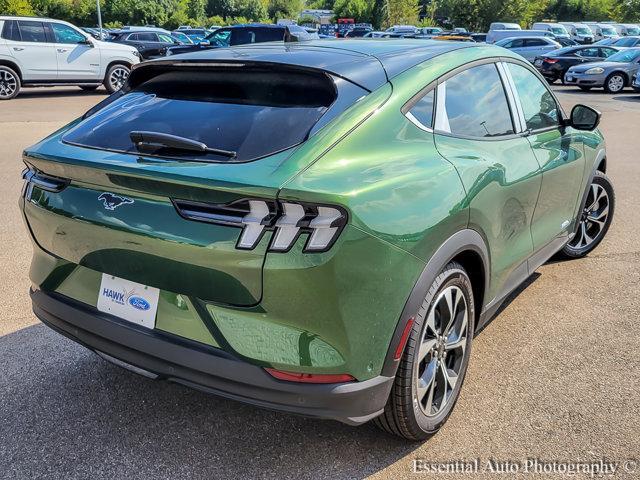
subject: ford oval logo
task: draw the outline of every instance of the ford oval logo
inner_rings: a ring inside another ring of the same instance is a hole
[[[131,296],[128,301],[131,306],[137,309],[142,310],[144,311],[149,310],[150,306],[149,302],[147,302],[144,298],[137,296]]]

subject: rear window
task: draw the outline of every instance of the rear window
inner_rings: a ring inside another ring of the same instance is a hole
[[[190,160],[225,162],[242,162],[254,160],[295,146],[305,141],[312,129],[336,98],[336,91],[333,81],[328,75],[294,70],[282,72],[244,66],[241,71],[233,68],[206,72],[200,71],[168,71],[149,79],[87,118],[64,135],[63,142],[87,147],[120,152],[139,153],[130,136],[131,131],[146,131],[173,135],[204,143],[210,148],[236,152],[236,156],[231,158],[215,154],[180,150],[162,147],[151,153],[145,150],[144,154],[149,155]]]

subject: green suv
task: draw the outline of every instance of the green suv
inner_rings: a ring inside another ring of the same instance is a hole
[[[193,53],[135,66],[124,88],[71,123],[25,151],[25,187],[19,202],[35,247],[30,273],[34,312],[44,323],[116,364],[152,378],[163,379],[259,406],[357,425],[372,420],[385,430],[412,440],[426,439],[444,424],[458,398],[469,360],[472,337],[490,320],[506,297],[554,253],[580,258],[595,248],[607,232],[614,211],[614,192],[607,178],[604,141],[597,129],[599,112],[577,105],[568,117],[533,66],[500,47],[454,42],[366,40],[255,45]]]

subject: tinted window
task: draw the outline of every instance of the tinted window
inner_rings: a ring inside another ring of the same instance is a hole
[[[157,34],[149,32],[144,32],[146,33],[138,33],[138,39],[139,41],[152,42],[158,42]]]
[[[553,97],[547,88],[534,74],[524,67],[511,63],[507,63],[508,67],[512,76],[523,111],[527,128],[534,130],[545,128],[558,125],[558,107]]]
[[[332,81],[324,74],[245,67],[240,72],[236,69],[194,72],[168,71],[148,80],[86,119],[68,132],[64,137],[65,142],[107,150],[138,153],[129,135],[133,131],[150,131],[181,136],[202,142],[213,148],[235,151],[238,157],[232,159],[211,153],[199,154],[161,147],[146,153],[164,157],[218,161],[250,161],[292,147],[304,141],[311,130],[335,99],[335,88]]]
[[[53,30],[56,42],[59,43],[77,44],[85,41],[86,37],[67,25],[55,23],[52,23],[51,26]]]
[[[237,45],[275,41],[282,41],[284,37],[284,29],[276,28],[256,28],[254,29],[246,28],[233,29],[231,40],[231,45]]]
[[[169,43],[173,44],[174,42],[173,38],[169,35],[165,34],[158,34],[158,38],[159,38],[161,42],[165,43]]]
[[[19,20],[18,25],[22,41],[27,42],[36,42],[43,43],[47,42],[44,26],[43,22],[31,21],[23,21]]]
[[[9,40],[17,41],[21,41],[20,30],[19,32],[18,26],[16,21],[7,20],[5,21],[2,33],[2,38]]]
[[[487,64],[468,69],[450,78],[444,84],[445,96],[443,104],[445,116],[443,123],[437,122],[438,129],[457,135],[479,137],[491,137],[514,133],[509,107],[504,89],[495,64]],[[438,96],[438,105],[442,99]]]
[[[138,34],[131,34],[125,39],[128,41],[137,41],[138,39]]]
[[[600,53],[598,48],[587,48],[579,51],[578,53],[581,57],[588,58],[595,58],[599,57]]]
[[[524,46],[527,47],[545,46],[549,44],[545,41],[541,39],[526,39],[524,42]]]
[[[431,90],[418,101],[409,111],[422,125],[428,128],[432,128],[434,111],[434,101],[435,95],[434,90]]]
[[[610,48],[602,48],[600,49],[602,52],[602,56],[606,58],[616,53],[618,51]]]

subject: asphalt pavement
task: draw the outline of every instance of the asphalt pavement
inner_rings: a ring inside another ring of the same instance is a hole
[[[450,420],[439,434],[423,444],[404,443],[370,426],[353,427],[262,410],[138,376],[110,364],[39,323],[30,310],[28,271],[32,247],[18,210],[22,149],[56,130],[105,97],[101,92],[86,93],[76,88],[34,89],[0,105],[0,436],[0,478],[118,479],[243,478],[415,478],[414,462],[477,462],[485,477],[494,478],[486,463],[493,460],[496,467],[537,458],[539,462],[620,461],[614,478],[640,478],[640,464],[633,474],[633,460],[640,461],[640,213],[640,95],[630,92],[612,95],[557,86],[556,91],[567,110],[575,103],[590,104],[603,112],[602,128],[608,145],[608,172],[616,188],[616,215],[606,240],[586,259],[545,264],[474,341],[471,362],[461,397]],[[456,478],[458,474],[443,474],[445,478]]]

